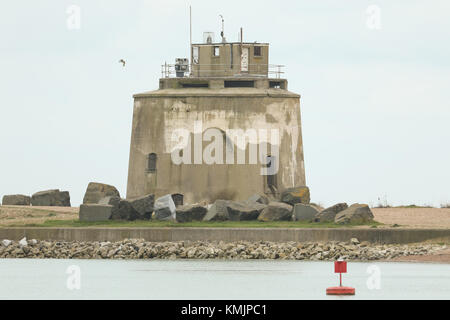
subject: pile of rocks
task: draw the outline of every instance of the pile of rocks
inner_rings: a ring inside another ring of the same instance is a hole
[[[306,243],[292,242],[279,243],[266,241],[254,242],[241,241],[237,242],[214,242],[202,241],[190,242],[186,241],[172,242],[147,242],[143,240],[128,239],[118,242],[73,242],[28,240],[25,238],[17,242],[8,240],[3,240],[0,245],[0,258],[30,258],[85,259],[278,259],[301,260],[327,260],[331,261],[341,258],[345,260],[357,260],[364,261],[368,260],[391,259],[399,256],[432,254],[447,247],[440,245],[428,244],[394,245],[371,244],[367,242],[359,243],[358,239],[353,239],[349,242]]]
[[[180,209],[178,216],[180,220],[192,221],[191,215],[195,220],[198,216],[197,211],[198,207],[183,207],[183,195],[179,194],[166,195],[155,200],[155,196],[150,194],[141,197],[130,199],[122,199],[118,190],[113,186],[101,183],[91,182],[88,185],[79,213],[80,221],[86,221],[125,220],[131,221],[138,220],[148,220],[153,218],[159,220],[176,220],[177,204]],[[187,211],[186,212],[183,219],[183,211]],[[205,207],[199,210],[206,211]]]
[[[111,219],[114,220],[127,220],[150,219],[154,209],[154,196],[150,195],[130,200],[122,199],[118,190],[113,186],[100,183],[92,182],[89,183],[83,200],[83,204],[80,207],[79,216],[81,221],[103,221]]]
[[[26,195],[4,195],[2,201],[2,205],[29,206],[29,205],[36,206],[56,206],[69,207],[71,206],[70,199],[70,195],[68,191],[61,191],[58,189],[54,189],[52,190],[41,191],[34,194],[30,197]]]
[[[349,206],[344,202],[325,209],[310,203],[310,197],[309,188],[304,186],[288,189],[282,192],[279,199],[270,198],[265,195],[256,194],[244,201],[222,200],[217,200],[212,204],[207,206],[196,204],[182,205],[182,195],[178,194],[172,195],[168,194],[155,200],[154,195],[148,195],[135,199],[121,199],[118,190],[112,186],[98,183],[90,183],[85,194],[84,203],[80,208],[80,220],[84,221],[125,220],[152,219],[161,220],[169,220],[181,222],[202,221],[241,221],[258,220],[263,222],[274,221],[332,222],[343,224],[363,224],[373,220],[373,215],[368,205],[356,204]]]

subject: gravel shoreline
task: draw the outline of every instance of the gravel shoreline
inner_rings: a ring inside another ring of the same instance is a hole
[[[26,240],[25,238],[20,241],[3,240],[0,244],[0,258],[75,259],[271,259],[294,260],[320,260],[333,261],[339,258],[351,261],[387,260],[405,256],[421,256],[435,254],[448,248],[444,245],[432,244],[419,244],[397,245],[373,244],[366,242],[359,243],[358,239],[353,239],[349,242],[328,242],[324,243],[302,242],[286,242],[282,243],[265,241],[253,242],[242,241],[234,242],[189,241],[169,242],[151,242],[135,239],[127,239],[117,242],[75,242]]]

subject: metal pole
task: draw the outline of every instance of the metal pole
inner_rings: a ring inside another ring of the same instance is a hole
[[[243,45],[243,29],[241,26],[240,31],[240,56],[241,56],[239,68],[240,72],[241,75],[242,71],[242,61]]]
[[[190,5],[189,9],[190,13],[190,44],[189,48],[190,52],[190,75],[192,75],[192,57],[193,59],[192,50],[192,10]]]

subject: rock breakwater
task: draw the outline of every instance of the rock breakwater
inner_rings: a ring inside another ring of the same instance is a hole
[[[309,242],[285,242],[281,243],[264,241],[254,242],[243,241],[233,242],[189,241],[167,242],[152,242],[136,239],[127,239],[117,242],[74,242],[26,240],[25,238],[19,241],[2,240],[0,244],[0,258],[42,258],[65,259],[272,259],[295,260],[323,260],[332,261],[341,258],[347,260],[363,261],[374,260],[387,260],[401,256],[420,255],[432,254],[446,248],[446,245],[428,244],[410,244],[406,245],[359,243],[358,239],[353,239],[349,242],[327,242],[323,243]]]

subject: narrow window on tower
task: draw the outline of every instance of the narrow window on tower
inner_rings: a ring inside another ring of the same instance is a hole
[[[151,153],[148,155],[147,172],[153,173],[156,172],[156,168],[157,156],[155,153]]]

